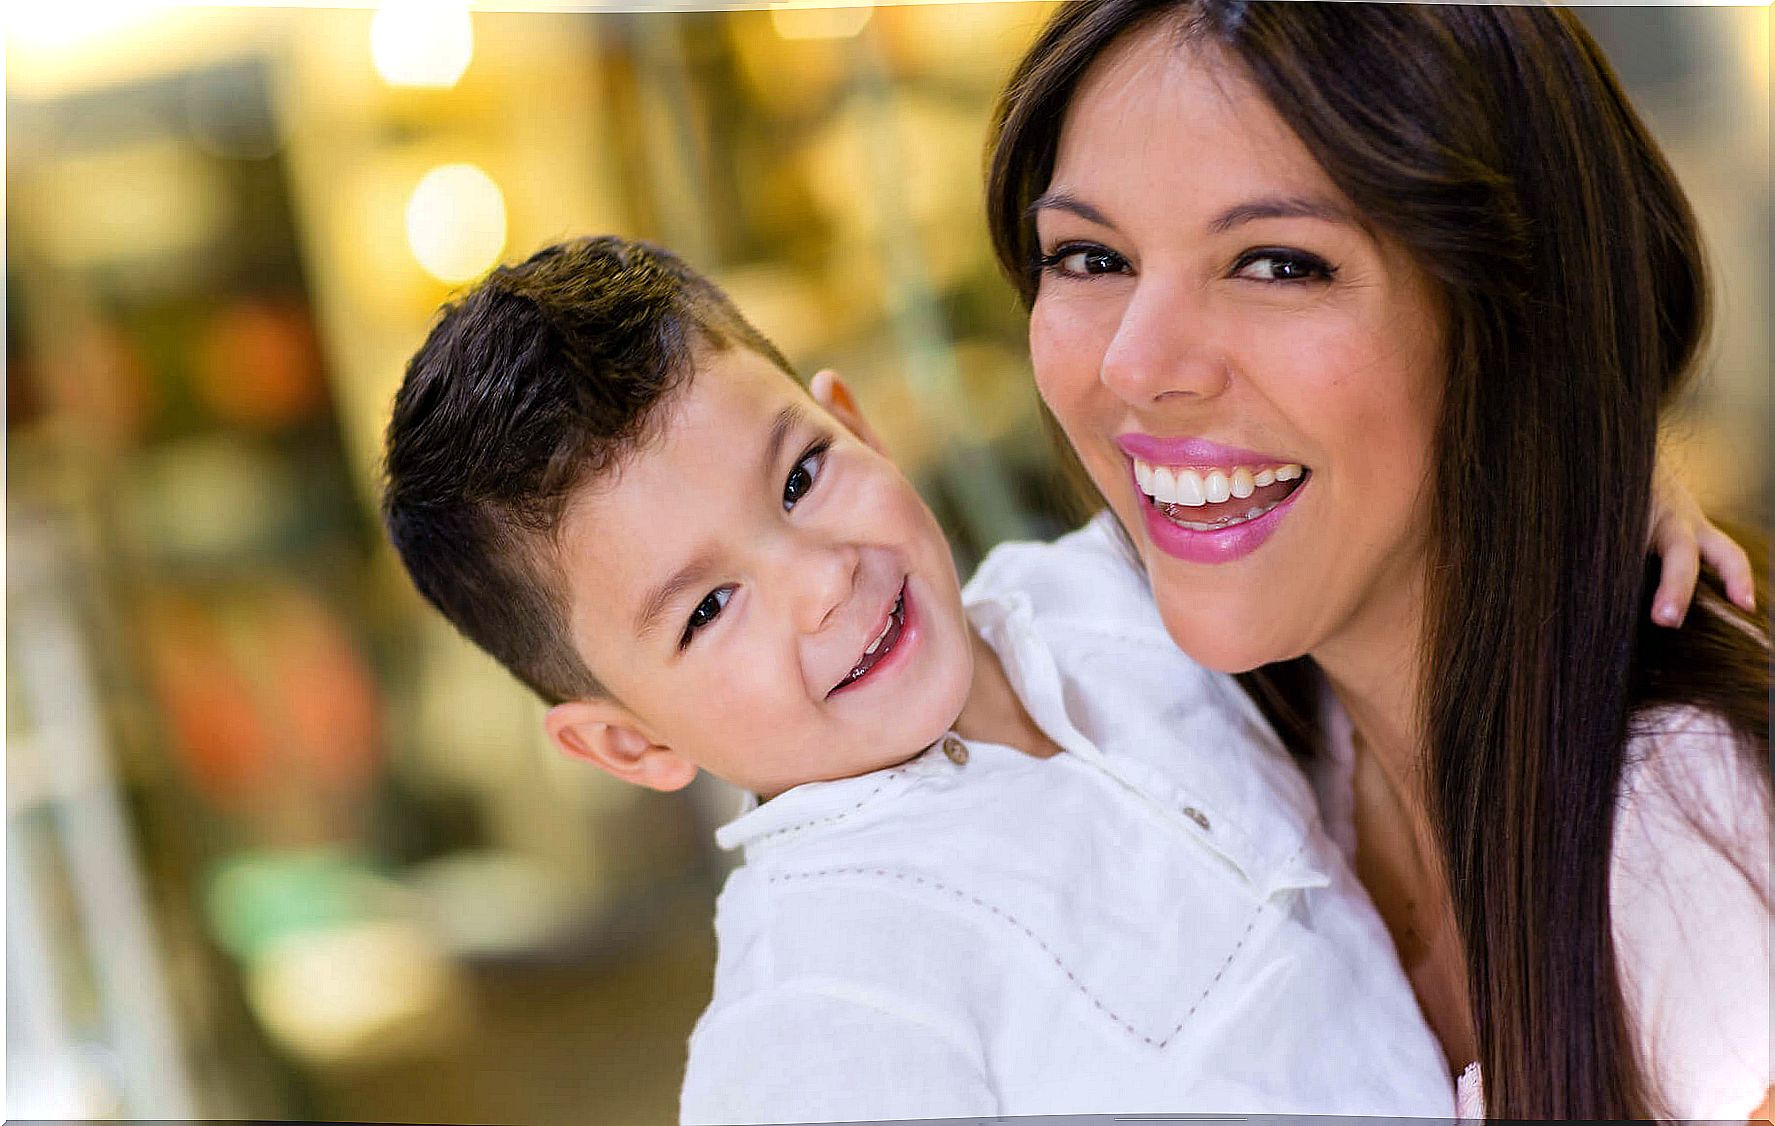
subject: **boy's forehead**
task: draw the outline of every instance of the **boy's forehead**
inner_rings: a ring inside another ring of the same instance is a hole
[[[651,586],[698,555],[719,547],[725,532],[741,536],[747,496],[774,486],[772,470],[783,455],[790,433],[820,411],[802,387],[768,360],[743,346],[700,354],[690,375],[662,405],[652,434],[602,476],[585,484],[568,507],[559,538],[560,556],[576,619],[597,618],[602,633],[617,616],[626,617]]]
[[[803,421],[822,412],[803,386],[764,357],[744,347],[734,346],[719,350],[700,348],[690,373],[656,408],[657,413],[639,442],[614,462],[609,471],[585,483],[578,496],[589,502],[624,494],[637,495],[644,502],[657,498],[661,474],[705,464],[733,468],[736,456],[755,464],[785,422]]]

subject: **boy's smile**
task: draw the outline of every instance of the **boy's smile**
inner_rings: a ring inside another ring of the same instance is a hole
[[[974,670],[955,568],[941,530],[911,485],[881,452],[840,386],[829,412],[760,354],[737,347],[700,353],[694,375],[663,404],[656,429],[618,466],[571,499],[555,554],[575,647],[614,700],[571,701],[550,712],[549,729],[557,743],[630,780],[664,789],[684,784],[698,766],[766,797],[803,782],[850,776],[903,761],[939,738],[962,711]]]

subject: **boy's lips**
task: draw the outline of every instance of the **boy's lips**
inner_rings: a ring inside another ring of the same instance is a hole
[[[906,585],[904,580],[894,600],[885,611],[881,622],[854,665],[827,694],[829,698],[863,681],[895,653],[906,634],[909,620]]]

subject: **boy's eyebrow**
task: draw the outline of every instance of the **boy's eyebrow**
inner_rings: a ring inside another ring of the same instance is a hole
[[[779,410],[774,417],[760,460],[760,474],[768,480],[780,456],[781,450],[789,435],[807,418],[807,414],[798,403],[790,403]]]
[[[658,626],[660,617],[666,607],[686,591],[700,584],[712,568],[714,561],[712,551],[703,551],[652,591],[643,599],[635,620],[635,633],[638,638],[644,638]]]

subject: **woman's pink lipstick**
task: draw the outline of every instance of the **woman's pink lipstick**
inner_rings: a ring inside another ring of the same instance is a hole
[[[1229,446],[1198,438],[1164,438],[1138,433],[1128,433],[1117,437],[1115,441],[1125,454],[1151,464],[1175,467],[1194,466],[1227,467],[1272,464],[1289,460],[1258,452]]]
[[[1139,503],[1149,540],[1162,552],[1187,562],[1210,564],[1230,562],[1251,554],[1275,532],[1311,479],[1309,470],[1287,496],[1261,515],[1217,529],[1186,528],[1167,516],[1141,487],[1135,473],[1133,458],[1164,467],[1234,467],[1277,464],[1287,459],[1198,439],[1162,439],[1140,434],[1121,435],[1116,442],[1129,458],[1129,483]]]

